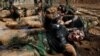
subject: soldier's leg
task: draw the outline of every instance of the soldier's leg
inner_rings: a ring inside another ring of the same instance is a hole
[[[65,49],[66,49],[64,53],[63,52],[64,56],[77,56],[76,50],[75,49],[73,45],[69,44],[65,44]]]

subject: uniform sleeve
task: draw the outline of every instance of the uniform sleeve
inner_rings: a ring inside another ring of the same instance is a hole
[[[57,36],[60,40],[62,44],[66,44],[67,43],[66,39],[66,35],[67,37],[69,33],[68,31],[64,26],[60,26],[59,30],[57,32]]]

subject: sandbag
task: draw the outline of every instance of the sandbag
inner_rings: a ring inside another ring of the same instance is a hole
[[[27,10],[26,13],[27,16],[32,16],[33,15],[33,11],[31,10]]]
[[[18,27],[18,23],[11,18],[2,18],[2,21],[0,21],[1,24],[0,25],[1,29],[3,27],[11,28],[15,28]]]
[[[15,21],[7,21],[6,24],[6,26],[10,28],[14,28],[18,27],[18,23]]]
[[[27,21],[28,26],[30,26],[34,28],[40,28],[44,25],[39,21]]]
[[[32,17],[27,17],[23,18],[20,20],[20,24],[21,24],[35,28],[41,28],[43,25],[41,21],[38,16],[30,16]]]
[[[9,49],[9,50],[7,50],[3,54],[1,50],[0,55],[3,55],[6,56],[5,54],[7,53],[8,54],[9,53],[9,55],[7,55],[7,56],[12,56],[13,55],[13,56],[18,56],[21,55],[21,56],[31,56],[31,54],[34,56],[45,56],[47,54],[45,53],[45,48],[44,48],[44,45],[43,45],[44,43],[43,43],[43,38],[45,38],[43,37],[43,33],[42,32],[28,32],[26,30],[5,30],[5,31],[4,30],[2,35],[0,35],[0,41],[2,43],[2,45],[0,45],[0,48],[1,48],[1,46],[5,46],[3,48],[5,48],[5,49],[2,50],[5,50],[6,49],[5,47],[7,47],[7,49]],[[22,49],[20,51],[17,51],[15,49],[19,50],[17,48]],[[24,54],[24,51],[21,51],[22,50],[24,49],[26,54]],[[9,51],[9,50],[13,50],[13,51]],[[27,50],[29,50],[27,51]],[[28,52],[28,51],[30,51]],[[16,53],[18,53],[16,54]],[[32,53],[30,54],[30,53]],[[32,34],[32,35],[31,34]],[[15,48],[14,48],[15,47]],[[14,49],[14,50],[13,50]],[[38,52],[37,52],[38,51]],[[5,53],[5,54],[4,54]],[[15,54],[15,55],[14,55]],[[33,55],[34,54],[34,55]]]
[[[9,16],[11,14],[9,10],[1,10],[0,13],[0,17],[4,18],[5,17]]]
[[[9,45],[13,43],[14,44],[14,42],[16,43],[20,41],[20,44],[22,42],[24,43],[24,42],[27,42],[27,38],[24,38],[27,37],[27,33],[23,31],[19,31],[19,30],[6,30],[3,33],[1,33],[1,35],[0,35],[0,41],[2,43],[3,46],[8,47]],[[13,42],[13,41],[15,41]]]
[[[7,28],[5,22],[0,21],[0,30],[6,28]]]
[[[0,51],[0,56],[40,56],[38,52],[34,49],[33,51],[21,50],[22,51],[18,50],[6,50]]]
[[[3,44],[1,45],[7,46],[8,46],[8,45],[10,41],[13,37],[14,36],[16,35],[16,31],[6,30],[3,32],[3,35],[1,31],[2,36],[1,34],[0,36],[0,42]]]

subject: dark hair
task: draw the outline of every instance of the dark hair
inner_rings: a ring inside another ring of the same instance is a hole
[[[66,11],[66,6],[64,5],[59,5],[58,10],[59,10],[63,13],[67,12]]]

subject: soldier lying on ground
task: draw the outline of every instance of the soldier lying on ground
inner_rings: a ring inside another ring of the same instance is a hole
[[[64,55],[65,56],[77,56],[75,49],[73,45],[74,44],[73,41],[69,41],[68,38],[69,32],[68,31],[67,29],[66,31],[66,27],[62,26],[64,25],[58,24],[58,19],[60,18],[58,13],[56,12],[58,11],[56,7],[51,7],[46,10],[45,19],[44,26],[46,30],[46,32],[48,43],[51,49],[52,49],[58,53],[63,53]],[[67,38],[65,38],[66,36]]]

